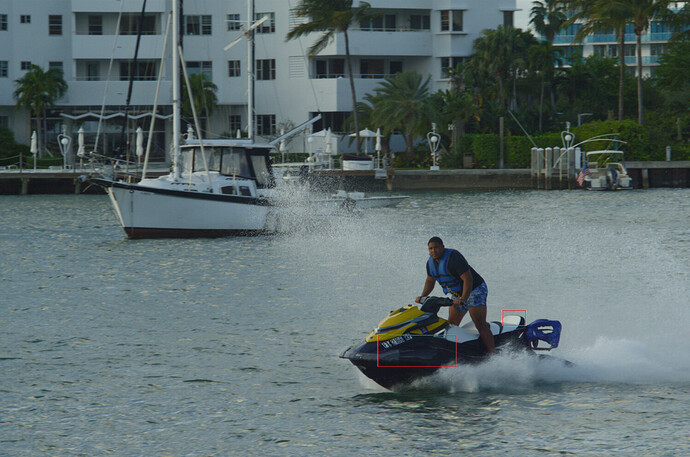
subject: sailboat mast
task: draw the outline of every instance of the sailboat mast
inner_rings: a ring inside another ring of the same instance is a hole
[[[172,61],[173,113],[173,126],[172,133],[173,137],[172,142],[173,146],[172,150],[173,158],[173,174],[175,179],[179,179],[181,174],[180,165],[180,76],[180,57],[178,51],[178,47],[180,35],[179,8],[179,0],[173,0],[172,5],[172,35],[173,39],[172,52]]]
[[[247,110],[248,114],[248,137],[251,141],[254,137],[254,74],[254,30],[251,30],[254,14],[253,0],[248,0],[248,17],[247,22],[248,38],[248,53],[247,57],[248,63],[248,106]]]

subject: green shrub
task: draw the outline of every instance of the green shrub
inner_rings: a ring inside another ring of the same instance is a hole
[[[576,136],[575,142],[579,143],[583,141],[599,135],[614,133],[618,134],[616,137],[626,143],[617,147],[625,152],[625,160],[664,160],[664,148],[658,146],[652,147],[649,140],[649,134],[647,128],[638,124],[634,121],[628,120],[623,121],[605,121],[588,123],[572,129]],[[616,142],[595,141],[597,142],[586,143],[581,146],[584,151],[588,151],[606,149],[616,149]]]

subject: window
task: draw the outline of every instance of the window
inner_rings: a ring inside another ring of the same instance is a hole
[[[241,115],[240,115],[233,114],[229,115],[229,124],[230,132],[234,135],[239,130],[241,130]]]
[[[98,15],[88,15],[88,35],[102,35],[103,33],[102,20],[102,16]]]
[[[29,61],[22,61],[20,65],[21,70],[26,71],[28,71],[29,70],[31,66],[31,62]]]
[[[389,72],[390,75],[394,75],[403,71],[403,62],[401,61],[391,61],[389,64],[390,71]]]
[[[663,22],[653,21],[652,23],[651,21],[650,31],[652,34],[661,33],[665,33],[669,31],[669,26],[668,24]]]
[[[6,14],[0,14],[0,31],[7,31],[8,29],[8,15]]]
[[[28,24],[31,23],[31,16],[29,15],[20,15],[20,23],[24,24]]]
[[[447,72],[452,69],[456,67],[464,61],[464,57],[441,57],[441,72],[442,78],[447,78]]]
[[[658,43],[654,44],[650,44],[650,55],[653,56],[659,56],[663,54],[665,48],[664,44]]]
[[[324,130],[330,127],[333,132],[341,133],[346,132],[345,124],[345,120],[351,116],[351,112],[310,112],[310,119],[321,113],[322,118],[313,124],[313,130],[316,131]]]
[[[86,81],[100,81],[100,66],[98,62],[86,62]]]
[[[187,35],[212,35],[212,15],[197,15],[195,16],[185,16],[185,26]]]
[[[189,74],[200,74],[205,76],[207,80],[212,81],[212,61],[190,61],[185,64]]]
[[[227,26],[227,31],[241,30],[240,14],[227,14],[227,20],[226,18]]]
[[[360,69],[361,77],[366,79],[379,78],[383,78],[386,76],[385,71],[385,61],[382,59],[360,59]]]
[[[464,10],[441,10],[441,31],[463,32],[463,16]]]
[[[240,61],[238,60],[234,60],[232,61],[228,61],[228,76],[231,77],[239,77],[241,74],[240,65]]]
[[[9,117],[7,116],[0,116],[0,127],[8,128],[9,126]]]
[[[8,61],[0,61],[0,78],[7,78],[8,76]]]
[[[48,66],[50,71],[51,70],[54,69],[59,70],[62,72],[64,71],[63,62],[61,61],[50,61]]]
[[[49,35],[55,36],[56,35],[62,35],[62,15],[49,15]]]
[[[332,78],[345,77],[345,63],[344,59],[318,59],[315,61],[316,69],[316,79]]]
[[[504,28],[510,28],[514,27],[514,11],[503,11],[503,24]]]
[[[276,124],[276,116],[273,114],[269,114],[265,115],[256,115],[256,124],[257,134],[262,135],[271,135],[275,132]]]
[[[130,14],[123,14],[120,23],[120,35],[138,35],[139,32],[140,14],[128,13]],[[142,28],[142,35],[152,35],[156,33],[156,15],[148,14],[143,17],[141,29]]]
[[[120,81],[126,81],[130,79],[130,77],[135,80],[144,81],[148,80],[149,81],[157,79],[157,66],[154,61],[138,61],[135,67],[132,61],[127,61],[123,62],[120,62]]]
[[[255,13],[255,21],[259,20],[266,16],[268,17],[268,20],[263,23],[256,29],[256,33],[275,33],[275,14],[276,13],[272,12],[267,13]]]
[[[361,30],[382,31],[396,31],[396,17],[393,13],[380,16],[375,16],[371,18],[362,18],[360,22],[360,26]]]
[[[276,72],[275,59],[265,59],[261,60],[256,60],[256,80],[272,80],[276,79]]]
[[[633,44],[629,45],[625,45],[624,48],[624,55],[627,57],[635,57],[636,55],[636,45],[631,45]]]
[[[410,28],[413,30],[430,30],[430,15],[410,15]]]

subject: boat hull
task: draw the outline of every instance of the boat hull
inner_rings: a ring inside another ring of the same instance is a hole
[[[460,343],[456,343],[443,336],[435,335],[403,335],[405,342],[394,346],[379,342],[367,342],[350,347],[341,354],[340,358],[346,358],[366,376],[383,387],[388,389],[432,375],[442,368],[482,362],[488,355],[483,343],[477,339]],[[496,348],[509,346],[529,350],[529,346],[520,338],[523,330],[517,330],[494,335]]]
[[[275,226],[271,223],[272,209],[265,199],[260,198],[166,189],[161,189],[133,184],[100,181],[105,186],[120,223],[129,238],[186,237],[214,237],[232,235],[252,235],[274,231]]]

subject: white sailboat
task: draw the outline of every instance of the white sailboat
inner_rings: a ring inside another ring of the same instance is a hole
[[[122,227],[129,238],[158,237],[179,237],[249,235],[275,231],[285,203],[276,198],[275,182],[268,154],[275,148],[275,143],[258,143],[253,140],[251,75],[249,79],[249,139],[209,140],[205,139],[187,140],[184,145],[180,144],[180,68],[184,68],[181,50],[178,46],[172,53],[173,81],[173,168],[171,173],[157,178],[146,178],[146,160],[141,180],[137,183],[94,177],[93,182],[105,188]],[[179,13],[178,2],[174,0],[172,8],[172,37],[179,36]],[[321,209],[335,207],[333,202],[311,201],[300,204],[322,205]],[[261,24],[261,20],[247,28],[246,34]],[[248,61],[252,62],[252,48],[250,44]]]

